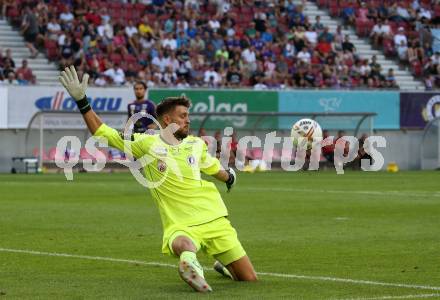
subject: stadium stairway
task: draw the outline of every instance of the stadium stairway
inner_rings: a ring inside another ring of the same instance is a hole
[[[58,77],[58,70],[56,64],[52,62],[49,62],[43,53],[39,52],[37,58],[33,59],[30,58],[30,52],[26,46],[23,36],[3,19],[4,20],[0,20],[0,47],[3,51],[4,55],[7,48],[11,49],[12,58],[15,60],[16,69],[20,67],[23,59],[27,59],[29,67],[32,69],[33,73],[36,77],[36,83],[40,85],[53,85],[58,83],[57,79]]]
[[[398,63],[390,59],[388,59],[384,56],[382,51],[374,50],[368,40],[359,38],[354,29],[350,28],[347,30],[343,28],[342,33],[350,35],[350,40],[355,46],[360,57],[370,59],[375,54],[377,58],[377,62],[382,66],[382,73],[386,75],[389,68],[393,68],[396,81],[400,87],[400,89],[411,90],[424,89],[424,86],[422,82],[414,78],[409,71],[400,69]],[[338,25],[341,25],[340,20],[332,19],[328,12],[319,8],[313,1],[305,1],[304,14],[309,17],[310,22],[314,24],[316,15],[320,16],[322,25],[329,27],[329,31],[335,33]]]

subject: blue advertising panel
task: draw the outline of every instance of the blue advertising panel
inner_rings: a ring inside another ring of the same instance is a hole
[[[399,93],[392,91],[380,92],[382,91],[351,91],[347,92],[343,91],[284,91],[279,93],[279,112],[312,113],[340,113],[367,112],[378,113],[374,118],[374,129],[400,129],[400,120]],[[324,129],[354,129],[360,118],[360,117],[321,117],[316,119]],[[294,121],[287,118],[280,118],[280,128],[287,129],[291,127]],[[368,120],[363,123],[367,124]]]

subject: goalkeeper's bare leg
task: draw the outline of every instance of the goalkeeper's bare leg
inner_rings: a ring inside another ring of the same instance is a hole
[[[214,264],[214,270],[225,276],[237,281],[257,281],[258,279],[256,273],[250,260],[248,256],[246,255],[224,267],[218,260]]]
[[[198,261],[196,256],[197,248],[189,238],[185,236],[181,235],[175,238],[172,243],[172,249],[175,255],[180,257],[179,267],[178,269],[180,277],[195,290],[199,292],[209,292],[213,290],[206,281],[203,272],[203,268]]]

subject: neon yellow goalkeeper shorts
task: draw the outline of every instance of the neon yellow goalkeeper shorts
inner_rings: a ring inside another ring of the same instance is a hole
[[[232,226],[229,220],[225,217],[222,217],[210,222],[199,225],[191,226],[186,226],[176,225],[166,229],[164,233],[162,249],[163,254],[175,255],[172,250],[172,244],[175,238],[179,236],[185,236],[189,238],[197,248],[197,251],[201,250],[220,262],[225,266],[245,256],[246,253],[238,239],[236,230]]]

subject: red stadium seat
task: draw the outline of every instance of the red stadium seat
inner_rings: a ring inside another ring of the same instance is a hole
[[[421,77],[423,75],[422,70],[422,66],[420,62],[418,60],[411,63],[411,73],[416,77]]]
[[[90,154],[89,153],[85,148],[81,148],[79,158],[82,159],[93,159],[94,157]]]
[[[251,155],[253,158],[254,159],[260,159],[260,161],[263,157],[263,150],[260,148],[255,148],[251,150]]]
[[[389,39],[385,39],[383,40],[383,44],[384,52],[385,56],[390,57],[394,56],[396,55],[396,51],[395,49],[393,40]]]
[[[63,160],[67,157],[65,157],[65,153],[63,151],[62,153],[58,151],[56,147],[52,147],[54,148],[49,149],[48,158],[48,160],[52,161],[59,160]]]
[[[33,153],[32,151],[34,157],[39,158],[40,158],[40,149],[36,147],[36,148],[33,149]],[[46,152],[43,147],[42,153],[42,157],[43,161],[45,161],[49,160],[49,158]]]
[[[49,60],[54,61],[52,60],[57,60],[59,57],[59,53],[58,46],[56,42],[56,41],[50,39],[46,39],[44,43],[44,46],[46,50],[46,54]]]
[[[117,53],[111,53],[109,57],[110,61],[111,61],[116,64],[120,64],[122,60],[122,58],[121,54]]]

